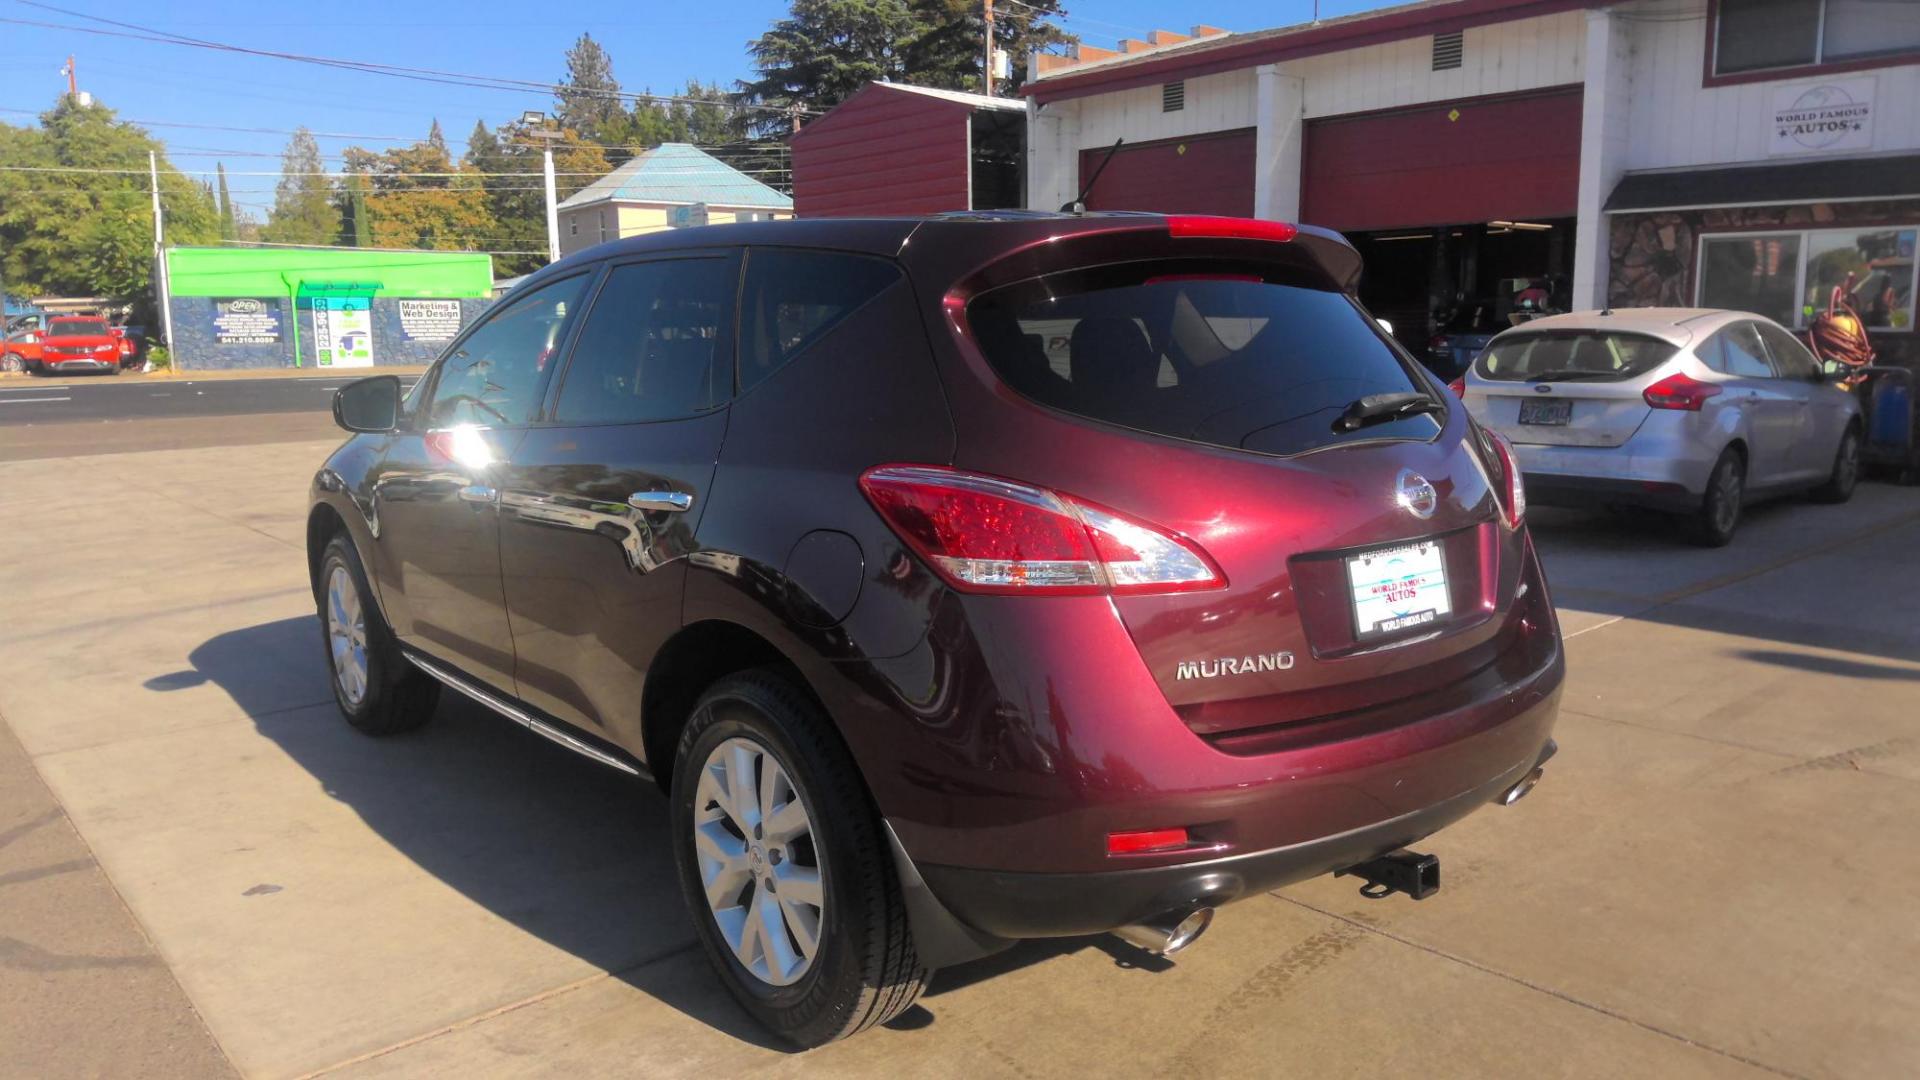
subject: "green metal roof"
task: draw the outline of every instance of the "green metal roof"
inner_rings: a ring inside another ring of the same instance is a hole
[[[607,175],[560,203],[562,210],[608,200],[685,205],[699,203],[720,206],[792,210],[792,199],[690,144],[669,143],[644,151]]]
[[[491,296],[492,259],[484,253],[391,249],[327,248],[167,248],[170,293],[175,296],[284,296],[290,292],[341,291],[344,283],[355,291],[384,296],[452,298]]]

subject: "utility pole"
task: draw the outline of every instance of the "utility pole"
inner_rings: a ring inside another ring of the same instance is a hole
[[[994,15],[993,0],[984,0],[985,36],[984,92],[988,96],[994,96]]]
[[[77,85],[77,74],[74,55],[69,55],[64,71],[67,76],[69,84],[69,98],[77,101],[79,93]]]
[[[175,348],[170,307],[170,285],[164,243],[163,213],[157,168],[157,152],[149,151],[149,158],[154,228],[154,282],[163,335],[172,358],[173,372],[178,373],[183,367],[181,356],[172,352]]]
[[[562,137],[560,133],[547,127],[547,118],[543,112],[530,110],[522,113],[522,123],[528,125],[530,136],[543,141],[543,166],[545,205],[549,262],[557,262],[560,258],[560,246],[557,211],[557,199],[554,162],[552,148],[553,141]]]

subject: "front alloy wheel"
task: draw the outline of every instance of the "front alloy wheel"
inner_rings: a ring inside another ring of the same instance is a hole
[[[806,974],[818,951],[826,904],[811,817],[801,794],[777,758],[752,738],[734,737],[714,748],[703,765],[694,798],[693,840],[708,908],[720,933],[743,968],[769,986],[788,986]]]
[[[365,615],[358,593],[344,563],[334,563],[329,576],[326,595],[326,618],[329,646],[337,687],[347,706],[358,707],[365,698],[369,682]]]

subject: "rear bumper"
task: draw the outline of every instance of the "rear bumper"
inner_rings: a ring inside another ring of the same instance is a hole
[[[1516,442],[1515,454],[1525,479],[1529,500],[1541,505],[1574,506],[1624,503],[1679,510],[1696,504],[1704,493],[1710,473],[1726,440],[1715,430],[1700,433],[1697,414],[1655,411],[1626,442],[1616,447],[1564,446]]]
[[[1265,851],[1172,866],[1075,874],[1006,873],[939,866],[918,867],[930,891],[953,916],[981,933],[1006,940],[1104,933],[1166,912],[1201,906],[1213,907],[1355,865],[1382,854],[1418,842],[1498,798],[1556,751],[1550,737],[1534,752],[1482,784],[1423,809],[1345,833]],[[1552,698],[1535,706],[1520,723],[1549,727],[1559,704],[1557,688]]]

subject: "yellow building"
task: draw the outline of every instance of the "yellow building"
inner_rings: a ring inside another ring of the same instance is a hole
[[[793,218],[792,198],[690,144],[669,143],[645,151],[558,205],[561,254],[565,255],[610,240],[676,227],[744,221]]]

